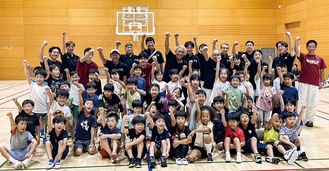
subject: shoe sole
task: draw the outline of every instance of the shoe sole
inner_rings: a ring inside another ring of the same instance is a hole
[[[295,150],[288,161],[289,166],[290,165],[294,164],[294,163],[296,160],[298,156],[298,152],[296,151]]]
[[[278,158],[272,158],[272,162],[270,163],[275,164],[281,163],[279,162],[282,161]]]

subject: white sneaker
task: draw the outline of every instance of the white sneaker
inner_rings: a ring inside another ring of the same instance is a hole
[[[23,161],[22,162],[22,163],[25,168],[27,168],[30,163],[31,159],[32,159],[33,155],[31,155],[30,158],[28,158]]]
[[[296,160],[298,156],[298,151],[294,150],[294,151],[289,160],[288,161],[289,166],[290,165],[294,164],[294,163]]]
[[[61,168],[61,164],[60,160],[57,160],[55,163],[54,168],[56,169],[60,169]]]
[[[236,163],[240,164],[242,162],[242,158],[241,153],[237,153],[236,159]]]
[[[181,158],[177,158],[176,161],[176,162],[177,165],[181,165],[182,163],[182,162]]]
[[[53,168],[54,166],[54,162],[49,161],[48,165],[47,166],[47,170]]]
[[[16,160],[15,159],[13,163],[12,163],[14,168],[17,169],[19,169],[22,165],[22,163],[20,161]]]
[[[288,150],[284,153],[284,158],[287,160],[289,160],[294,152],[294,150],[295,152],[297,148],[295,147],[293,148],[292,148]]]
[[[188,162],[186,158],[182,158],[182,164],[184,165],[188,165]]]
[[[225,158],[226,156],[225,161],[226,162],[230,162],[231,160],[231,158],[230,153],[226,153]]]

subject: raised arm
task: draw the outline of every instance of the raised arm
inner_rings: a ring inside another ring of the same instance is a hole
[[[134,77],[134,73],[132,72],[134,72],[134,68],[138,65],[135,63],[133,63],[129,73],[129,76],[130,78]]]
[[[48,58],[49,57],[45,56],[43,58],[44,63],[43,61],[45,69],[47,73],[47,77],[46,75],[45,80],[49,80],[48,79],[50,76],[51,75],[48,62]]]
[[[148,120],[150,124],[150,127],[152,130],[155,124],[153,120],[153,118],[151,118],[150,113],[151,112],[147,112],[145,113],[146,117],[147,121]]]
[[[68,83],[69,82],[70,83],[71,82],[71,78],[69,69],[67,68],[65,68],[64,71],[66,75]]]
[[[301,38],[299,35],[297,38],[296,36],[296,40],[295,44],[296,42],[295,46],[296,56],[299,57],[300,57],[301,50],[300,47],[300,43],[299,45]]]
[[[121,42],[120,41],[116,41],[115,45],[115,49],[119,49],[120,45],[121,47]]]
[[[98,47],[97,49],[99,54],[99,56],[101,60],[104,65],[106,64],[106,60],[103,53],[103,48],[102,47]]]
[[[45,45],[46,47],[48,43],[47,41],[43,41],[42,46],[41,44],[41,48],[39,54],[39,60],[42,64],[44,62],[43,60],[44,52]]]
[[[194,36],[193,39],[195,46],[195,54],[198,54],[199,52],[197,41],[197,36]]]
[[[224,129],[227,125],[226,119],[225,116],[225,109],[223,109],[220,111],[222,123],[224,127]]]
[[[248,69],[251,63],[250,62],[246,62],[248,63],[245,63],[244,72],[243,71],[244,77],[246,77],[248,73]]]
[[[207,62],[209,59],[208,51],[208,47],[206,46],[201,49],[201,53],[204,57]]]
[[[238,41],[235,41],[232,48],[232,55],[235,55],[237,53],[236,48],[237,44],[238,46]]]
[[[170,116],[171,120],[171,124],[173,128],[176,124],[176,120],[174,115],[175,115],[174,111],[174,107],[172,106],[170,106],[169,109]]]
[[[62,35],[62,48],[63,56],[66,52],[66,32],[63,32]]]
[[[272,69],[273,59],[270,55],[269,58],[269,60],[268,73],[269,74],[271,75],[272,73]]]
[[[252,110],[253,114],[251,119],[251,123],[254,124],[258,123],[257,122],[258,117],[259,113],[257,110],[257,107],[256,106],[252,106]]]
[[[183,73],[184,74],[187,68],[187,65],[184,65],[183,68],[179,73],[179,79],[180,81],[183,77]]]
[[[22,106],[18,103],[17,98],[14,98],[12,99],[14,103],[18,110],[18,113],[21,113],[23,109],[22,110]]]
[[[273,123],[278,119],[278,114],[276,113],[274,113],[272,117],[271,117],[269,121],[266,125],[265,130],[269,131],[272,127]]]
[[[220,80],[219,76],[220,76],[219,72],[220,74],[220,66],[221,56],[219,56],[217,57],[216,70],[215,77],[215,81],[218,80]]]
[[[142,35],[141,46],[141,51],[142,53],[145,49],[145,45],[144,45],[146,37],[146,35],[144,34]]]
[[[25,60],[23,61],[24,73],[26,78],[29,85],[32,83],[31,76],[30,78],[29,71],[29,63],[28,65],[27,60]]]
[[[81,87],[78,89],[79,97],[79,107],[78,112],[80,113],[82,111],[83,107],[83,99],[82,95],[84,91]]]
[[[260,77],[261,71],[261,61],[256,61],[257,65],[257,71],[255,77],[256,78],[258,79]]]
[[[174,33],[175,40],[176,48],[179,44],[180,46],[179,41],[178,39],[179,35],[178,33]]]
[[[280,106],[280,110],[281,112],[284,111],[285,107],[284,103],[283,96],[282,96],[284,92],[283,90],[280,90],[279,95]]]
[[[260,84],[264,83],[263,82],[263,77],[265,73],[265,70],[269,67],[266,66],[265,65],[261,71],[260,78]]]
[[[282,70],[281,72],[281,67],[277,67],[277,69],[276,69],[280,80],[280,84],[282,84],[284,80],[283,77]]]
[[[296,53],[295,50],[295,46],[292,36],[290,32],[286,32],[287,37],[289,38],[289,42],[290,46],[289,45],[290,49],[289,47],[291,57],[295,57]]]
[[[111,79],[109,71],[109,69],[105,67],[104,70],[106,77],[106,83],[110,83]]]
[[[124,115],[121,126],[121,133],[122,133],[127,135],[129,133],[128,129],[125,128],[125,123],[127,122],[128,116],[126,115]]]
[[[196,111],[197,115],[196,116],[196,123],[198,123],[201,119],[201,111],[199,101],[197,96],[195,99]]]
[[[49,132],[51,132],[53,128],[52,125],[52,120],[53,114],[49,112],[47,114],[48,117],[47,122],[47,127]]]
[[[230,106],[229,101],[230,91],[223,92],[225,93],[225,107],[228,108],[229,108],[229,104]]]
[[[90,59],[90,57],[94,52],[93,48],[92,50],[91,48],[89,51],[85,53],[83,57],[80,58],[80,61],[81,63],[87,60],[88,59]]]
[[[49,103],[50,107],[54,101],[54,97],[49,87],[47,87],[49,86],[45,87],[45,91],[47,96],[48,96],[50,101]]]
[[[13,114],[10,112],[8,112],[7,115],[8,116],[11,127],[11,131],[14,131],[12,130],[16,129],[16,125],[13,118]]]
[[[216,50],[216,43],[218,42],[218,38],[215,38],[212,44],[212,51]]]
[[[165,35],[165,54],[167,55],[170,51],[169,42],[170,32],[166,32]]]

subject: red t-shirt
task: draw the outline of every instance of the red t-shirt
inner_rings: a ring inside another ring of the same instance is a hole
[[[87,64],[85,61],[81,63],[82,62],[78,61],[76,70],[80,75],[80,80],[79,82],[84,85],[84,88],[89,81],[89,71],[92,69],[98,69],[98,65],[94,62],[92,60],[90,64]]]
[[[147,68],[142,69],[142,76],[146,81],[146,90],[149,90],[151,83],[150,77],[152,68],[152,64],[150,64],[148,63],[146,67]]]
[[[321,69],[325,69],[327,67],[322,57],[321,57],[317,55],[312,55],[301,53],[299,59],[299,60],[301,64],[301,71],[300,75],[299,82],[309,84],[316,86],[319,86],[320,80],[320,71]]]
[[[225,137],[230,137],[230,138],[233,143],[233,139],[237,137],[238,139],[239,137],[240,143],[241,143],[245,142],[245,138],[243,130],[239,127],[238,126],[236,131],[232,130],[232,129],[227,123],[227,126],[225,128]]]

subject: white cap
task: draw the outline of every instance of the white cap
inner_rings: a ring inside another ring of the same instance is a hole
[[[110,55],[115,52],[117,52],[119,55],[120,53],[118,49],[112,49],[110,53]]]

